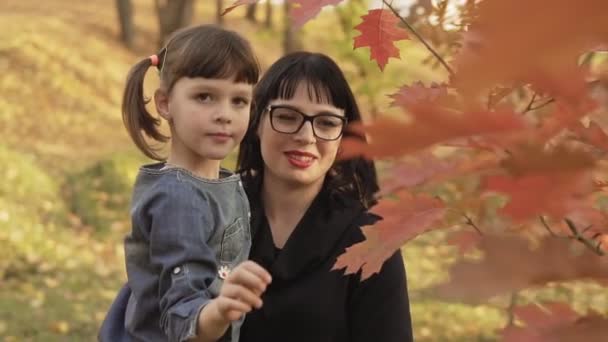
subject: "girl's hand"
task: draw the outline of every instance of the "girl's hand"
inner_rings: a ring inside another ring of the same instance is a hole
[[[271,276],[266,270],[256,263],[252,261],[245,261],[231,271],[224,281],[218,297],[212,300],[203,308],[198,318],[198,328],[199,334],[197,338],[193,339],[188,342],[204,342],[217,341],[227,330],[231,322],[239,319],[254,308],[260,308],[262,304],[261,296],[264,292],[271,281]]]
[[[240,319],[243,315],[249,312],[254,308],[258,309],[262,307],[263,303],[261,297],[264,292],[271,281],[271,276],[263,267],[252,261],[245,261],[231,271],[224,281],[219,296],[214,300],[220,317],[228,321],[232,321]]]

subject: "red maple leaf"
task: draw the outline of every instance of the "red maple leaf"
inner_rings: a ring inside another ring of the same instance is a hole
[[[562,216],[566,214],[576,202],[582,190],[591,189],[591,175],[587,172],[570,172],[566,171],[544,174],[540,173],[517,177],[499,175],[486,177],[483,188],[488,191],[501,192],[509,195],[509,202],[500,212],[518,221],[522,221],[542,215]]]
[[[528,83],[543,80],[542,88],[560,93],[564,90],[569,90],[564,94],[570,97],[576,94],[576,90],[584,89],[584,72],[576,68],[578,56],[606,41],[608,34],[608,26],[604,23],[608,11],[608,2],[601,0],[585,0],[579,3],[575,12],[572,12],[572,0],[554,0],[550,1],[532,0],[486,0],[479,3],[476,9],[475,18],[467,33],[468,37],[460,54],[455,57],[453,65],[456,72],[453,85],[465,92],[475,94],[482,90],[501,84],[508,86],[518,82]],[[560,84],[569,86],[560,89]],[[525,58],[521,58],[521,53],[525,53]],[[562,25],[566,21],[570,25]]]
[[[542,286],[549,282],[591,279],[606,283],[608,279],[608,259],[599,256],[590,251],[587,247],[573,240],[548,237],[541,240],[533,248],[529,241],[517,236],[503,236],[484,234],[477,245],[485,257],[480,260],[463,259],[451,265],[449,270],[450,280],[431,289],[430,292],[442,299],[462,301],[474,304],[481,303],[497,295],[508,293],[533,286]]]
[[[380,183],[382,194],[388,194],[401,188],[417,186],[426,182],[437,176],[455,171],[455,163],[444,160],[438,158],[428,151],[425,151],[405,160],[397,162],[391,167],[383,171],[380,179]]]
[[[597,103],[587,99],[573,106],[560,103],[556,105],[548,119],[544,120],[542,127],[537,130],[537,138],[546,140],[552,138],[557,134],[568,128],[572,129],[581,123],[579,120],[593,110],[597,108]]]
[[[582,141],[594,146],[604,151],[608,151],[608,136],[602,128],[595,122],[591,121],[588,127],[585,127],[580,123],[571,128],[579,137]]]
[[[236,8],[242,5],[251,4],[257,3],[259,0],[238,0],[231,5],[225,8],[221,15],[223,16]]]
[[[483,111],[470,111],[459,113],[449,108],[431,104],[419,104],[411,107],[410,113],[414,116],[414,123],[406,123],[387,117],[383,117],[370,124],[362,126],[355,124],[348,127],[357,132],[365,132],[369,137],[369,143],[350,137],[345,137],[342,141],[343,152],[340,157],[348,158],[362,155],[368,159],[396,156],[414,152],[439,143],[443,143],[470,136],[518,131],[524,128],[525,124],[520,114],[507,110],[493,112]]]
[[[369,46],[371,53],[369,58],[375,60],[382,71],[388,61],[389,57],[400,58],[400,52],[394,44],[395,41],[407,39],[408,37],[407,32],[403,29],[397,26],[398,19],[390,10],[377,9],[369,11],[367,15],[362,16],[363,22],[354,27],[362,33],[354,39],[354,48]]]
[[[445,159],[440,159],[428,151],[423,151],[398,161],[383,171],[380,180],[381,192],[381,196],[389,194],[397,190],[414,187],[419,185],[443,181],[464,175],[471,175],[476,172],[487,169],[495,168],[498,164],[498,158],[496,154],[484,153],[478,155],[472,158],[471,156]]]
[[[384,199],[374,208],[374,212],[385,218],[372,226],[362,228],[365,240],[347,248],[345,253],[339,256],[333,268],[334,270],[346,267],[346,274],[356,273],[360,269],[362,270],[361,279],[366,279],[375,273],[379,272],[385,260],[408,241],[423,232],[433,228],[435,224],[443,218],[445,211],[443,203],[437,199],[422,195],[414,196],[406,192],[397,193],[398,200],[392,199]]]
[[[503,192],[510,197],[508,204],[501,211],[515,220],[520,221],[542,215],[550,215],[556,217],[561,217],[574,208],[579,201],[594,190],[592,176],[590,171],[595,164],[592,158],[585,151],[571,150],[564,146],[558,145],[552,150],[546,150],[539,146],[526,146],[512,151],[510,157],[502,162],[502,167],[509,171],[510,175],[497,175],[487,176],[483,181],[482,188],[487,191]]]
[[[310,20],[317,16],[323,7],[329,5],[336,5],[344,0],[289,0],[293,5],[293,6],[290,12],[290,17],[292,21],[293,26],[298,27],[303,25]]]
[[[430,87],[426,87],[422,82],[417,82],[410,86],[403,86],[395,93],[388,96],[393,99],[392,106],[397,106],[406,107],[417,104],[421,102],[432,102],[437,100],[440,98],[447,96],[447,89],[445,85],[440,85],[433,82]]]
[[[478,232],[472,231],[460,231],[452,234],[448,238],[447,242],[451,245],[458,247],[460,253],[463,254],[468,252],[475,248],[480,242],[483,236]]]

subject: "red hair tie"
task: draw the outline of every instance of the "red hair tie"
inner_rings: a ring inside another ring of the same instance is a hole
[[[158,55],[154,54],[154,55],[149,56],[149,58],[151,61],[151,65],[156,67],[157,66],[159,65],[159,59]]]

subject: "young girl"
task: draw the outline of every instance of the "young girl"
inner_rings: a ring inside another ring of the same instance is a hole
[[[125,256],[128,281],[110,310],[98,337],[102,340],[158,341],[237,341],[243,314],[261,306],[261,294],[270,280],[269,274],[253,262],[241,263],[248,258],[251,241],[249,222],[249,205],[239,177],[220,167],[220,163],[242,139],[248,126],[253,85],[258,79],[259,67],[248,42],[237,34],[217,27],[203,25],[176,32],[159,53],[137,63],[130,71],[124,93],[122,110],[124,123],[132,139],[144,154],[162,162],[141,166],[134,188],[131,211],[132,230],[125,240]],[[143,90],[144,77],[150,66],[156,67],[160,75],[160,87],[154,92],[154,100],[159,116],[168,122],[171,135],[169,154],[165,161],[143,135],[162,143],[168,140],[158,129],[160,121],[147,111]]]

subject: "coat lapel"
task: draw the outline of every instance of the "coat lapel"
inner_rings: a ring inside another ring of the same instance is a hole
[[[271,233],[261,205],[253,223],[255,233],[254,240],[255,253],[270,270],[274,278],[285,280],[293,279],[299,275],[317,267],[335,254],[341,252],[337,250],[340,240],[354,220],[362,214],[364,210],[360,204],[355,201],[349,200],[337,195],[331,196],[325,193],[320,193],[315,199],[288,239],[280,254],[275,259],[274,246]]]

